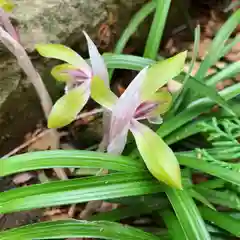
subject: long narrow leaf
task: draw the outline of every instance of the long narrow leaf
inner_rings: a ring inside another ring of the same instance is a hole
[[[121,156],[117,156],[104,153],[90,151],[78,150],[54,150],[50,151],[44,151],[27,153],[10,157],[5,159],[1,159],[0,176],[4,176],[20,172],[23,172],[33,170],[62,167],[70,168],[72,167],[79,168],[77,167],[86,168],[101,168],[119,171],[130,172],[135,172],[140,170],[144,170],[145,166],[141,161],[134,161],[129,158]]]
[[[138,173],[116,173],[105,176],[99,176],[70,180],[53,182],[42,184],[33,185],[26,187],[15,189],[0,193],[0,214],[31,209],[76,203],[85,202],[95,200],[101,200],[129,196],[134,196],[153,193],[162,192],[162,185],[153,179],[148,172],[140,172]]]
[[[237,74],[240,73],[240,60],[229,65],[225,68],[217,73],[206,81],[206,84],[209,85],[214,85],[219,82],[226,79],[233,77]]]
[[[232,170],[229,169],[223,166],[221,166],[215,163],[211,163],[201,160],[197,158],[182,156],[181,155],[181,154],[176,153],[177,158],[180,164],[203,172],[220,178],[226,181],[230,182],[239,186],[240,184],[240,173],[236,171]]]
[[[211,45],[207,55],[201,65],[196,75],[197,80],[198,79],[203,79],[208,69],[222,56],[222,52],[224,48],[226,42],[232,33],[235,29],[240,23],[240,9],[233,14],[221,28],[218,32]]]
[[[170,235],[172,240],[187,240],[187,239],[183,230],[178,220],[174,214],[169,210],[165,210],[161,212],[158,213],[163,217],[164,222],[166,225],[168,229],[168,231]]]
[[[114,52],[119,54],[122,53],[123,50],[131,36],[135,33],[139,25],[153,12],[156,7],[156,1],[151,1],[143,6],[132,18],[128,25],[122,34],[116,45]]]
[[[188,89],[188,82],[195,63],[198,56],[200,40],[200,27],[199,25],[195,28],[194,41],[193,54],[189,68],[189,69],[183,81],[183,86],[181,90],[176,96],[173,105],[173,110],[171,110],[175,113],[176,112],[183,101],[185,96],[186,96]]]
[[[166,193],[172,205],[177,217],[184,232],[187,238],[187,239],[202,240],[206,240],[211,239],[205,225],[203,220],[198,210],[198,209],[190,195],[188,194],[186,190],[178,190],[168,187],[166,187]]]
[[[191,121],[198,116],[204,112],[208,111],[214,104],[213,101],[208,98],[204,98],[196,100],[192,103],[182,112],[176,116],[166,120],[158,130],[158,134],[162,137],[166,137],[166,136],[190,121]],[[227,88],[226,88],[220,92],[220,96],[224,98],[227,101],[235,97],[239,94],[240,94],[240,84],[236,84],[232,86]]]
[[[113,69],[126,69],[139,71],[146,67],[147,66],[157,62],[153,60],[137,56],[124,54],[117,54],[105,53],[104,55],[103,53],[104,60],[107,65],[108,68]]]
[[[158,0],[156,1],[157,3],[156,10],[147,41],[144,53],[144,57],[152,59],[156,59],[161,40],[165,26],[166,21],[168,14],[169,9],[171,4],[171,0]]]
[[[160,210],[165,208],[170,205],[169,204],[166,198],[162,199],[157,202],[153,202],[141,203],[137,203],[133,205],[118,208],[111,211],[107,212],[100,213],[91,217],[89,220],[95,220],[93,221],[100,220],[115,221],[119,221],[126,218],[133,217],[138,217],[142,215],[143,214],[147,214],[157,210]]]
[[[209,189],[202,187],[198,187],[197,190],[199,192],[207,199],[211,202],[219,205],[229,207],[229,208],[236,209],[240,211],[240,199],[238,195],[237,194],[233,192],[228,190],[220,191]]]
[[[147,233],[136,228],[126,226],[116,223],[104,221],[94,222],[81,221],[71,220],[64,220],[66,221],[44,222],[30,225],[6,231],[0,233],[1,240],[20,239],[28,240],[37,239],[43,239],[76,238],[91,238],[121,240],[130,240],[134,239],[139,240],[159,240],[159,238],[149,233]]]
[[[229,232],[238,237],[240,237],[240,230],[239,226],[240,222],[238,219],[235,219],[227,214],[226,214],[211,210],[211,209],[204,207],[199,207],[201,214],[205,220],[206,220],[223,229]]]

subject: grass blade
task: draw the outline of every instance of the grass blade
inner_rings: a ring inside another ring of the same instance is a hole
[[[190,188],[192,189],[188,189],[188,193],[192,196],[191,197],[197,200],[205,205],[210,208],[214,210],[215,210],[215,208],[208,200],[203,194],[199,193],[199,191],[194,190],[196,189]]]
[[[208,79],[207,78],[206,84],[210,86],[210,85],[214,85],[219,82],[226,79],[236,76],[239,72],[240,74],[240,61],[236,62],[235,62],[229,65],[225,68],[217,73],[213,76]]]
[[[152,59],[156,60],[158,51],[161,41],[161,40],[165,26],[166,21],[168,14],[169,9],[171,4],[171,0],[158,0],[156,1],[157,3],[156,10],[149,34],[144,52],[144,57]]]
[[[173,213],[173,212],[169,210],[165,210],[158,213],[163,217],[164,222],[166,225],[168,229],[169,235],[170,235],[172,240],[187,240],[187,239],[181,226],[179,223],[178,219],[176,217]]]
[[[239,210],[240,212],[240,200],[239,196],[235,193],[231,191],[228,190],[220,191],[209,189],[202,187],[196,187],[197,191],[200,193],[207,199],[211,202],[218,205],[225,206],[230,208]]]
[[[114,198],[130,196],[136,196],[146,194],[161,192],[162,190],[162,186],[157,180],[156,182],[148,172],[141,172],[137,173],[115,173],[104,176],[97,176],[63,181],[59,181],[42,184],[33,185],[26,187],[15,189],[0,193],[0,214],[25,210],[59,205],[63,205],[84,202],[95,200],[113,199]]]
[[[104,153],[90,151],[68,150],[54,150],[50,151],[33,152],[18,155],[1,160],[0,176],[4,176],[20,172],[43,169],[52,168],[64,168],[62,167],[71,168],[71,167],[78,168],[78,167],[85,168],[101,168],[113,170],[118,171],[131,172],[138,171],[145,168],[143,163],[139,160],[138,162],[126,157],[120,156],[116,156]]]
[[[170,134],[175,130],[181,127],[195,118],[201,114],[208,111],[214,104],[213,101],[208,98],[201,98],[191,103],[185,110],[174,117],[172,117],[166,120],[157,131],[159,135],[163,138]],[[226,101],[227,101],[235,97],[239,94],[240,94],[240,84],[236,84],[232,86],[227,88],[226,88],[220,92],[220,96]]]
[[[121,224],[106,221],[92,222],[72,220],[64,220],[66,221],[61,221],[45,222],[33,224],[10,230],[1,232],[0,235],[1,240],[18,239],[30,240],[35,239],[45,239],[74,238],[78,238],[82,237],[87,238],[109,239],[118,240],[129,240],[133,239],[140,240],[147,240],[145,239],[154,240],[159,240],[159,238],[149,233],[143,231],[136,228],[121,225]]]
[[[207,55],[204,60],[201,64],[199,69],[195,77],[198,79],[203,79],[208,69],[222,56],[226,41],[227,41],[232,33],[235,29],[240,23],[240,9],[233,13],[232,15],[225,23],[218,32],[211,45]]]
[[[89,220],[93,221],[100,220],[115,221],[119,221],[126,218],[133,217],[138,217],[142,215],[143,214],[147,214],[157,210],[163,209],[170,205],[166,198],[161,198],[159,202],[153,201],[149,201],[142,203],[136,203],[129,206],[121,207],[108,212],[99,213],[99,214],[92,216]]]
[[[217,164],[213,162],[212,163],[201,160],[197,158],[189,157],[187,157],[183,155],[181,157],[181,153],[175,153],[180,164],[184,166],[192,168],[217,177],[222,179],[228,182],[230,182],[239,186],[240,184],[240,173],[236,171],[232,170],[229,169],[223,166]]]
[[[202,240],[206,240],[211,239],[207,230],[204,222],[198,210],[198,209],[190,195],[188,194],[186,190],[178,190],[168,187],[167,186],[165,191],[168,197],[168,198],[172,205],[179,222],[187,238],[187,239]]]
[[[122,53],[122,52],[131,36],[135,33],[138,27],[145,19],[147,17],[155,10],[156,6],[156,1],[151,1],[143,6],[132,18],[128,25],[122,34],[116,45],[114,52],[115,53],[119,54]]]
[[[187,73],[184,78],[183,83],[183,87],[177,95],[174,100],[172,112],[175,113],[178,109],[179,107],[182,103],[187,93],[188,89],[188,82],[192,71],[195,63],[198,56],[200,40],[200,26],[198,25],[195,30],[194,39],[193,55],[192,58],[189,69]]]
[[[108,68],[113,69],[124,69],[140,71],[141,70],[145,67],[154,63],[156,62],[153,60],[137,56],[124,54],[116,54],[106,53],[103,55],[104,59],[104,60]]]
[[[199,207],[202,217],[206,220],[223,229],[229,232],[238,237],[240,237],[240,230],[239,226],[240,222],[239,220],[235,219],[227,214],[226,214],[211,210],[211,209],[204,207]]]

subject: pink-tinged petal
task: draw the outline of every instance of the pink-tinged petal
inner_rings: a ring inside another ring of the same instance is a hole
[[[137,108],[140,104],[140,97],[139,92],[143,81],[146,76],[147,70],[147,68],[142,69],[139,73],[130,84],[125,91],[118,100],[112,111],[112,118],[110,132],[110,140],[114,139],[117,135],[119,135],[126,125],[128,125],[133,117]]]
[[[117,155],[120,155],[123,151],[127,141],[127,139],[129,128],[129,124],[122,129],[122,131],[116,137],[111,140],[110,141],[109,146],[108,144],[107,152],[110,153]]]
[[[85,31],[83,31],[87,41],[88,49],[90,57],[91,64],[93,73],[95,76],[99,76],[108,86],[109,84],[109,77],[107,68],[103,58],[100,54],[96,46]]]
[[[5,30],[17,41],[19,42],[20,40],[19,35],[14,26],[13,26],[9,17],[9,14],[6,13],[3,8],[0,8],[0,25],[2,25]]]
[[[184,66],[186,57],[187,57],[187,52],[185,51],[165,60],[160,61],[157,63],[151,66],[148,70],[147,75],[141,87],[141,97],[142,101],[147,101],[149,97],[170,80],[179,74],[180,74]]]
[[[91,97],[98,103],[107,109],[112,110],[113,107],[116,103],[118,99],[118,98],[110,89],[102,79],[98,76],[94,76],[91,81]]]
[[[158,105],[158,103],[152,102],[143,102],[145,103],[141,103],[136,110],[136,111],[134,115],[134,117],[136,120],[145,119],[147,115],[149,115]]]
[[[74,66],[69,64],[62,64],[55,66],[51,71],[52,76],[57,80],[59,81],[66,82],[71,80],[72,81],[76,80],[76,81],[80,79],[83,81],[88,78],[87,77],[86,74],[82,71]]]
[[[69,124],[76,119],[77,115],[82,109],[85,105],[90,95],[90,87],[88,82],[86,82],[75,88],[71,90],[57,101],[54,105],[49,116],[48,121],[48,127],[51,128],[59,128],[65,126]]]
[[[156,104],[156,107],[151,110],[147,115],[146,113],[146,117],[155,117],[163,114],[169,110],[171,106],[172,102],[172,96],[169,92],[164,90],[160,90],[151,96],[148,100],[148,101]]]
[[[90,66],[87,63],[81,56],[70,48],[66,46],[59,44],[37,44],[35,47],[38,52],[41,56],[49,58],[53,58],[61,60],[66,62],[74,66],[75,67],[80,69],[90,78],[92,73],[91,70]]]
[[[132,120],[131,124],[130,129],[133,134],[139,151],[148,169],[154,177],[170,186],[180,189],[182,189],[180,167],[178,162],[173,152],[163,140],[154,132],[148,127],[142,124],[135,120]]]

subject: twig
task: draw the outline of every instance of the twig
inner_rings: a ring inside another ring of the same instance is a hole
[[[97,108],[90,111],[86,112],[84,112],[82,113],[77,116],[76,120],[83,118],[89,117],[96,114],[101,113],[104,111],[102,108]]]
[[[30,59],[25,50],[21,44],[15,40],[12,36],[1,27],[0,28],[0,39],[1,41],[11,53],[15,56],[17,60],[19,65],[25,73],[27,76],[29,80],[34,86],[40,101],[45,117],[48,118],[48,116],[52,108],[52,101],[48,92],[39,74],[34,67]],[[59,147],[59,137],[58,132],[54,129],[50,129],[50,133],[55,141],[52,147],[54,149],[58,149]],[[67,175],[63,169],[54,169],[57,175],[60,179],[67,179]]]
[[[36,136],[28,140],[8,153],[7,154],[3,156],[3,158],[7,158],[17,153],[23,149],[27,147],[38,140],[40,138],[47,134],[51,131],[51,129],[47,129],[40,133]]]

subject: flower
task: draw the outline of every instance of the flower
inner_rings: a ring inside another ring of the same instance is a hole
[[[152,122],[159,123],[162,121],[160,115],[167,111],[171,102],[171,96],[169,92],[161,90],[157,91],[171,79],[176,76],[182,71],[186,57],[186,51],[171,58],[157,63],[150,67],[146,67],[138,74],[119,98],[107,88],[106,84],[98,77],[92,78],[91,91],[91,95],[94,100],[111,111],[111,117],[109,137],[108,148],[108,153],[121,154],[126,144],[129,129],[134,137],[139,151],[148,169],[156,179],[164,182],[169,185],[181,189],[182,187],[180,169],[178,162],[173,152],[163,140],[154,132],[150,128],[139,122],[139,120],[147,119]]]
[[[58,100],[54,105],[49,116],[48,121],[48,128],[57,128],[62,127],[67,125],[76,119],[77,115],[86,104],[90,96],[90,88],[92,79],[96,76],[103,80],[109,89],[109,79],[108,72],[106,66],[102,57],[98,51],[97,48],[86,32],[83,32],[86,38],[87,42],[90,59],[91,66],[77,53],[71,49],[63,45],[59,44],[37,44],[36,49],[40,55],[49,58],[53,58],[61,60],[66,62],[66,63],[58,65],[53,68],[51,72],[55,79],[66,83],[65,91],[65,95]]]

